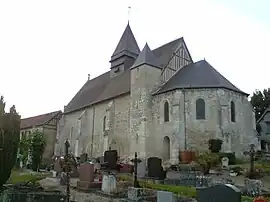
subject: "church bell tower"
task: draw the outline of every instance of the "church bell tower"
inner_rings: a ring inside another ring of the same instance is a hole
[[[133,64],[138,56],[140,52],[140,50],[135,38],[130,27],[129,23],[128,23],[123,34],[122,35],[118,44],[116,48],[111,57],[110,64],[111,62],[111,78],[120,74],[124,72],[125,70],[130,68]]]

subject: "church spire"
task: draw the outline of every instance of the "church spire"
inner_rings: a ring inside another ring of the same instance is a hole
[[[135,59],[138,55],[140,52],[140,50],[135,38],[130,27],[129,23],[128,23],[123,34],[122,35],[118,44],[116,48],[111,57],[111,61],[115,60],[125,55],[131,57]]]

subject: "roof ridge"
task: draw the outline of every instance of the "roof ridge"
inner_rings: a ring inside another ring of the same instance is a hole
[[[211,71],[215,74],[218,75],[218,78],[216,78],[219,82],[221,85],[222,81],[221,83],[221,78],[225,80],[229,83],[234,87],[239,90],[240,90],[238,87],[233,84],[226,78],[213,67],[209,62],[205,60],[200,60],[202,61],[206,61],[204,62],[208,63],[208,65],[212,67]]]
[[[30,118],[35,118],[43,116],[52,114],[57,112],[61,112],[61,110],[59,110],[51,112],[38,115],[24,118],[20,120],[32,119]]]
[[[176,39],[166,43],[152,50],[153,51],[157,50],[158,49],[162,48],[167,45],[174,43],[179,40],[183,39],[183,37],[180,37]]]

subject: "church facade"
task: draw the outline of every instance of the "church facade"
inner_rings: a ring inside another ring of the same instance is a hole
[[[205,60],[193,61],[183,38],[179,38],[153,50],[146,44],[141,51],[128,24],[110,60],[110,70],[103,74],[86,82],[64,109],[64,113],[58,124],[57,141],[55,148],[55,155],[63,154],[65,139],[69,138],[71,145],[71,151],[77,156],[84,152],[93,157],[102,156],[108,148],[117,149],[120,156],[126,155],[131,156],[137,151],[140,157],[156,156],[172,163],[178,162],[179,151],[189,150],[208,151],[208,140],[218,138],[223,140],[222,151],[236,153],[239,157],[256,138],[255,116],[248,99],[248,94],[240,90],[225,78]]]

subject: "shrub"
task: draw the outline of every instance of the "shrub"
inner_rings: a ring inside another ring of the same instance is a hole
[[[218,153],[221,149],[223,141],[219,139],[210,139],[208,142],[209,146],[209,150],[213,153]]]
[[[197,160],[196,161],[202,168],[204,173],[207,174],[208,174],[211,167],[218,165],[220,161],[219,160],[219,156],[217,154],[205,152],[205,153],[202,154],[198,156]]]

